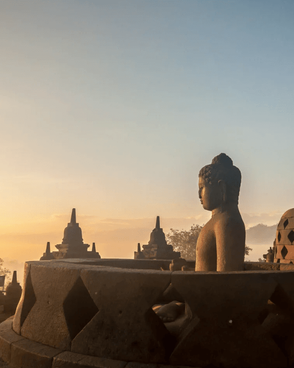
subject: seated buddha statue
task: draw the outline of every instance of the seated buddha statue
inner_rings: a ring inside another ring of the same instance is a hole
[[[231,158],[222,153],[213,159],[211,164],[203,167],[199,173],[199,197],[204,209],[212,212],[212,217],[202,229],[197,240],[196,251],[196,262],[195,271],[240,271],[244,270],[245,237],[245,227],[238,208],[238,202],[241,180],[241,173],[239,169],[233,165]],[[183,319],[184,306],[176,296],[177,294],[171,284],[167,290],[171,301],[169,304],[161,305],[154,310],[160,318],[167,324]],[[181,326],[175,326],[176,333],[181,330]],[[186,313],[186,319],[190,317]],[[170,326],[172,330],[175,327]]]
[[[199,197],[204,209],[208,210],[212,212],[212,217],[202,229],[199,235],[196,247],[196,271],[240,271],[244,269],[245,235],[245,227],[238,208],[238,202],[241,180],[241,173],[239,169],[233,165],[232,160],[226,154],[222,153],[213,159],[211,164],[203,167],[199,173]]]

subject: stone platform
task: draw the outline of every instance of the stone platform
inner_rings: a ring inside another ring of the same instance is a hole
[[[24,290],[13,321],[9,319],[0,325],[0,357],[14,368],[57,368],[94,367],[125,368],[155,368],[171,366],[212,367],[275,368],[294,367],[294,265],[287,266],[270,264],[247,264],[244,272],[201,272],[159,271],[159,262],[153,261],[149,264],[152,269],[139,269],[140,266],[147,265],[149,261],[135,260],[104,260],[85,260],[68,260],[30,262],[26,263]],[[190,319],[179,335],[173,336],[152,309],[170,284],[184,300]],[[166,265],[161,261],[160,268],[166,269]],[[123,268],[128,263],[130,268]]]
[[[98,367],[121,368],[126,367],[126,362],[114,361],[98,358],[86,356],[69,352],[63,352],[59,349],[56,349],[30,340],[22,337],[14,332],[12,328],[12,320],[8,319],[0,325],[0,346],[2,359],[9,363],[9,367],[16,367],[31,368],[35,367],[40,368],[73,367]]]
[[[12,328],[12,319],[10,318],[0,324],[0,351],[2,358],[0,361],[0,368],[12,368],[16,367],[27,368],[171,368],[171,366],[159,364],[147,364],[135,362],[128,362],[98,357],[89,356],[70,352],[71,351],[62,351],[30,340],[22,337],[15,333]]]

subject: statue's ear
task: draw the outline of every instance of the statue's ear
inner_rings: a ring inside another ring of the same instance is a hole
[[[221,191],[222,199],[223,203],[227,202],[227,188],[226,184],[223,180],[219,180],[218,183],[219,187]]]

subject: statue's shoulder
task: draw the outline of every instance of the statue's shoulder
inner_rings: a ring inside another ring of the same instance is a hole
[[[229,211],[218,214],[217,218],[215,218],[215,226],[219,228],[220,226],[224,229],[228,229],[232,227],[236,227],[245,230],[245,226],[241,216],[239,212],[230,212]]]

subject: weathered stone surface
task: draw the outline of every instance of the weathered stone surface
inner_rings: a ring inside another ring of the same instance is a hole
[[[11,316],[8,318],[0,324],[0,331],[6,331],[12,329],[13,317],[14,316]]]
[[[276,239],[281,239],[275,244],[280,245],[292,245],[293,243],[293,239],[291,243],[291,241],[288,236],[291,233],[292,229],[290,230],[285,230],[280,229],[277,233]]]
[[[294,294],[293,271],[277,271],[209,272],[181,272],[123,269],[116,267],[104,267],[95,263],[84,264],[75,260],[59,261],[30,262],[27,268],[25,290],[16,316],[22,333],[30,334],[30,339],[54,346],[58,340],[61,348],[67,342],[73,353],[56,354],[53,363],[54,367],[72,368],[99,367],[121,368],[124,362],[139,362],[134,364],[172,364],[176,366],[196,366],[204,367],[210,364],[216,367],[254,367],[281,368],[294,363]],[[162,322],[151,309],[170,283],[186,305],[186,310],[192,321],[181,325],[182,331],[176,343],[171,337]],[[22,345],[20,340],[10,344],[12,357],[14,346],[21,347],[21,351],[28,351],[29,363],[34,362],[33,355],[37,356],[35,366],[48,363],[48,357],[44,360],[37,350]],[[25,304],[26,296],[34,295],[33,302]],[[0,323],[0,334],[5,328]],[[12,322],[6,322],[8,330]],[[22,358],[17,358],[18,365]],[[270,264],[263,263],[266,267]]]
[[[127,363],[123,361],[107,359],[108,358],[92,357],[88,356],[84,358],[78,363],[82,364],[82,368],[92,368],[90,367],[97,368],[123,368],[125,367]]]
[[[38,342],[66,350],[70,350],[71,335],[64,311],[64,303],[69,292],[78,280],[80,272],[79,266],[75,265],[71,265],[70,269],[61,264],[53,263],[48,268],[48,261],[30,262],[31,267],[25,282],[32,285],[25,285],[25,289],[21,304],[18,309],[14,324],[14,330],[18,332],[21,328],[21,335]],[[35,303],[31,302],[32,297],[30,294],[35,295]]]
[[[54,260],[54,262],[69,264],[71,263],[83,265],[94,265],[106,267],[111,267],[131,269],[161,270],[162,269],[169,270],[170,260],[166,260],[162,259],[159,260],[155,259],[151,260],[143,259],[88,259],[80,259],[74,258],[76,259],[62,259]],[[193,267],[193,262],[186,262]],[[194,264],[195,266],[195,261]]]
[[[287,263],[294,262],[294,209],[290,209],[283,214],[279,223],[277,227],[276,236],[274,243],[274,262]]]
[[[161,364],[157,365],[157,368],[189,368],[191,367],[179,365],[159,365]],[[209,366],[206,368],[213,368],[215,367]],[[196,367],[194,368],[204,368],[202,367],[198,367],[200,366]]]
[[[3,368],[10,368],[8,364],[6,363],[1,359],[0,360],[0,367]]]
[[[153,364],[147,364],[135,362],[128,362],[126,366],[126,368],[157,368],[158,366],[159,365]]]
[[[54,357],[62,351],[60,350],[25,339],[23,339],[12,344],[11,349],[11,359],[10,363],[13,367],[26,368],[38,367],[39,368],[51,368]]]
[[[281,264],[277,264],[279,265],[279,269],[282,271],[288,271],[286,270],[293,271],[294,271],[294,264],[290,263],[285,264],[279,263]]]
[[[276,271],[280,270],[280,265],[279,263],[261,262],[244,262],[244,270],[247,271]]]
[[[170,283],[170,272],[121,270],[112,268],[106,272],[102,269],[96,269],[82,270],[81,277],[99,311],[90,322],[72,341],[72,351],[83,354],[99,356],[126,361],[151,362],[165,362],[170,336],[162,322],[151,309],[154,304]]]
[[[5,321],[0,324],[0,355],[2,359],[6,362],[10,362],[11,358],[11,344],[24,339],[21,336],[16,334],[12,329],[12,320],[10,317],[9,319]]]
[[[4,362],[0,357],[0,368],[12,368],[10,367],[9,367],[8,363]]]
[[[64,352],[53,358],[52,368],[124,368],[127,363],[122,361],[112,360],[104,358],[85,356],[85,355],[69,352]]]
[[[170,363],[192,366],[204,366],[211,364],[216,367],[249,367],[253,368],[286,367],[287,361],[285,356],[272,338],[262,326],[260,319],[267,307],[267,303],[276,290],[278,283],[274,278],[280,272],[273,272],[271,277],[265,272],[196,273],[184,272],[186,273],[174,272],[172,276],[172,284],[181,295],[189,306],[193,316],[192,321],[183,332],[177,345],[170,358]]]
[[[286,271],[282,272],[277,272],[274,274],[274,278],[278,285],[275,290],[270,299],[272,303],[274,303],[268,315],[264,321],[263,326],[271,337],[275,340],[278,345],[288,358],[289,364],[294,366],[294,333],[293,335],[294,327],[294,294],[293,275],[293,271]]]
[[[68,351],[64,351],[53,358],[53,361],[52,368],[81,368],[81,366],[79,363],[84,357],[85,359],[85,355],[75,353]]]

